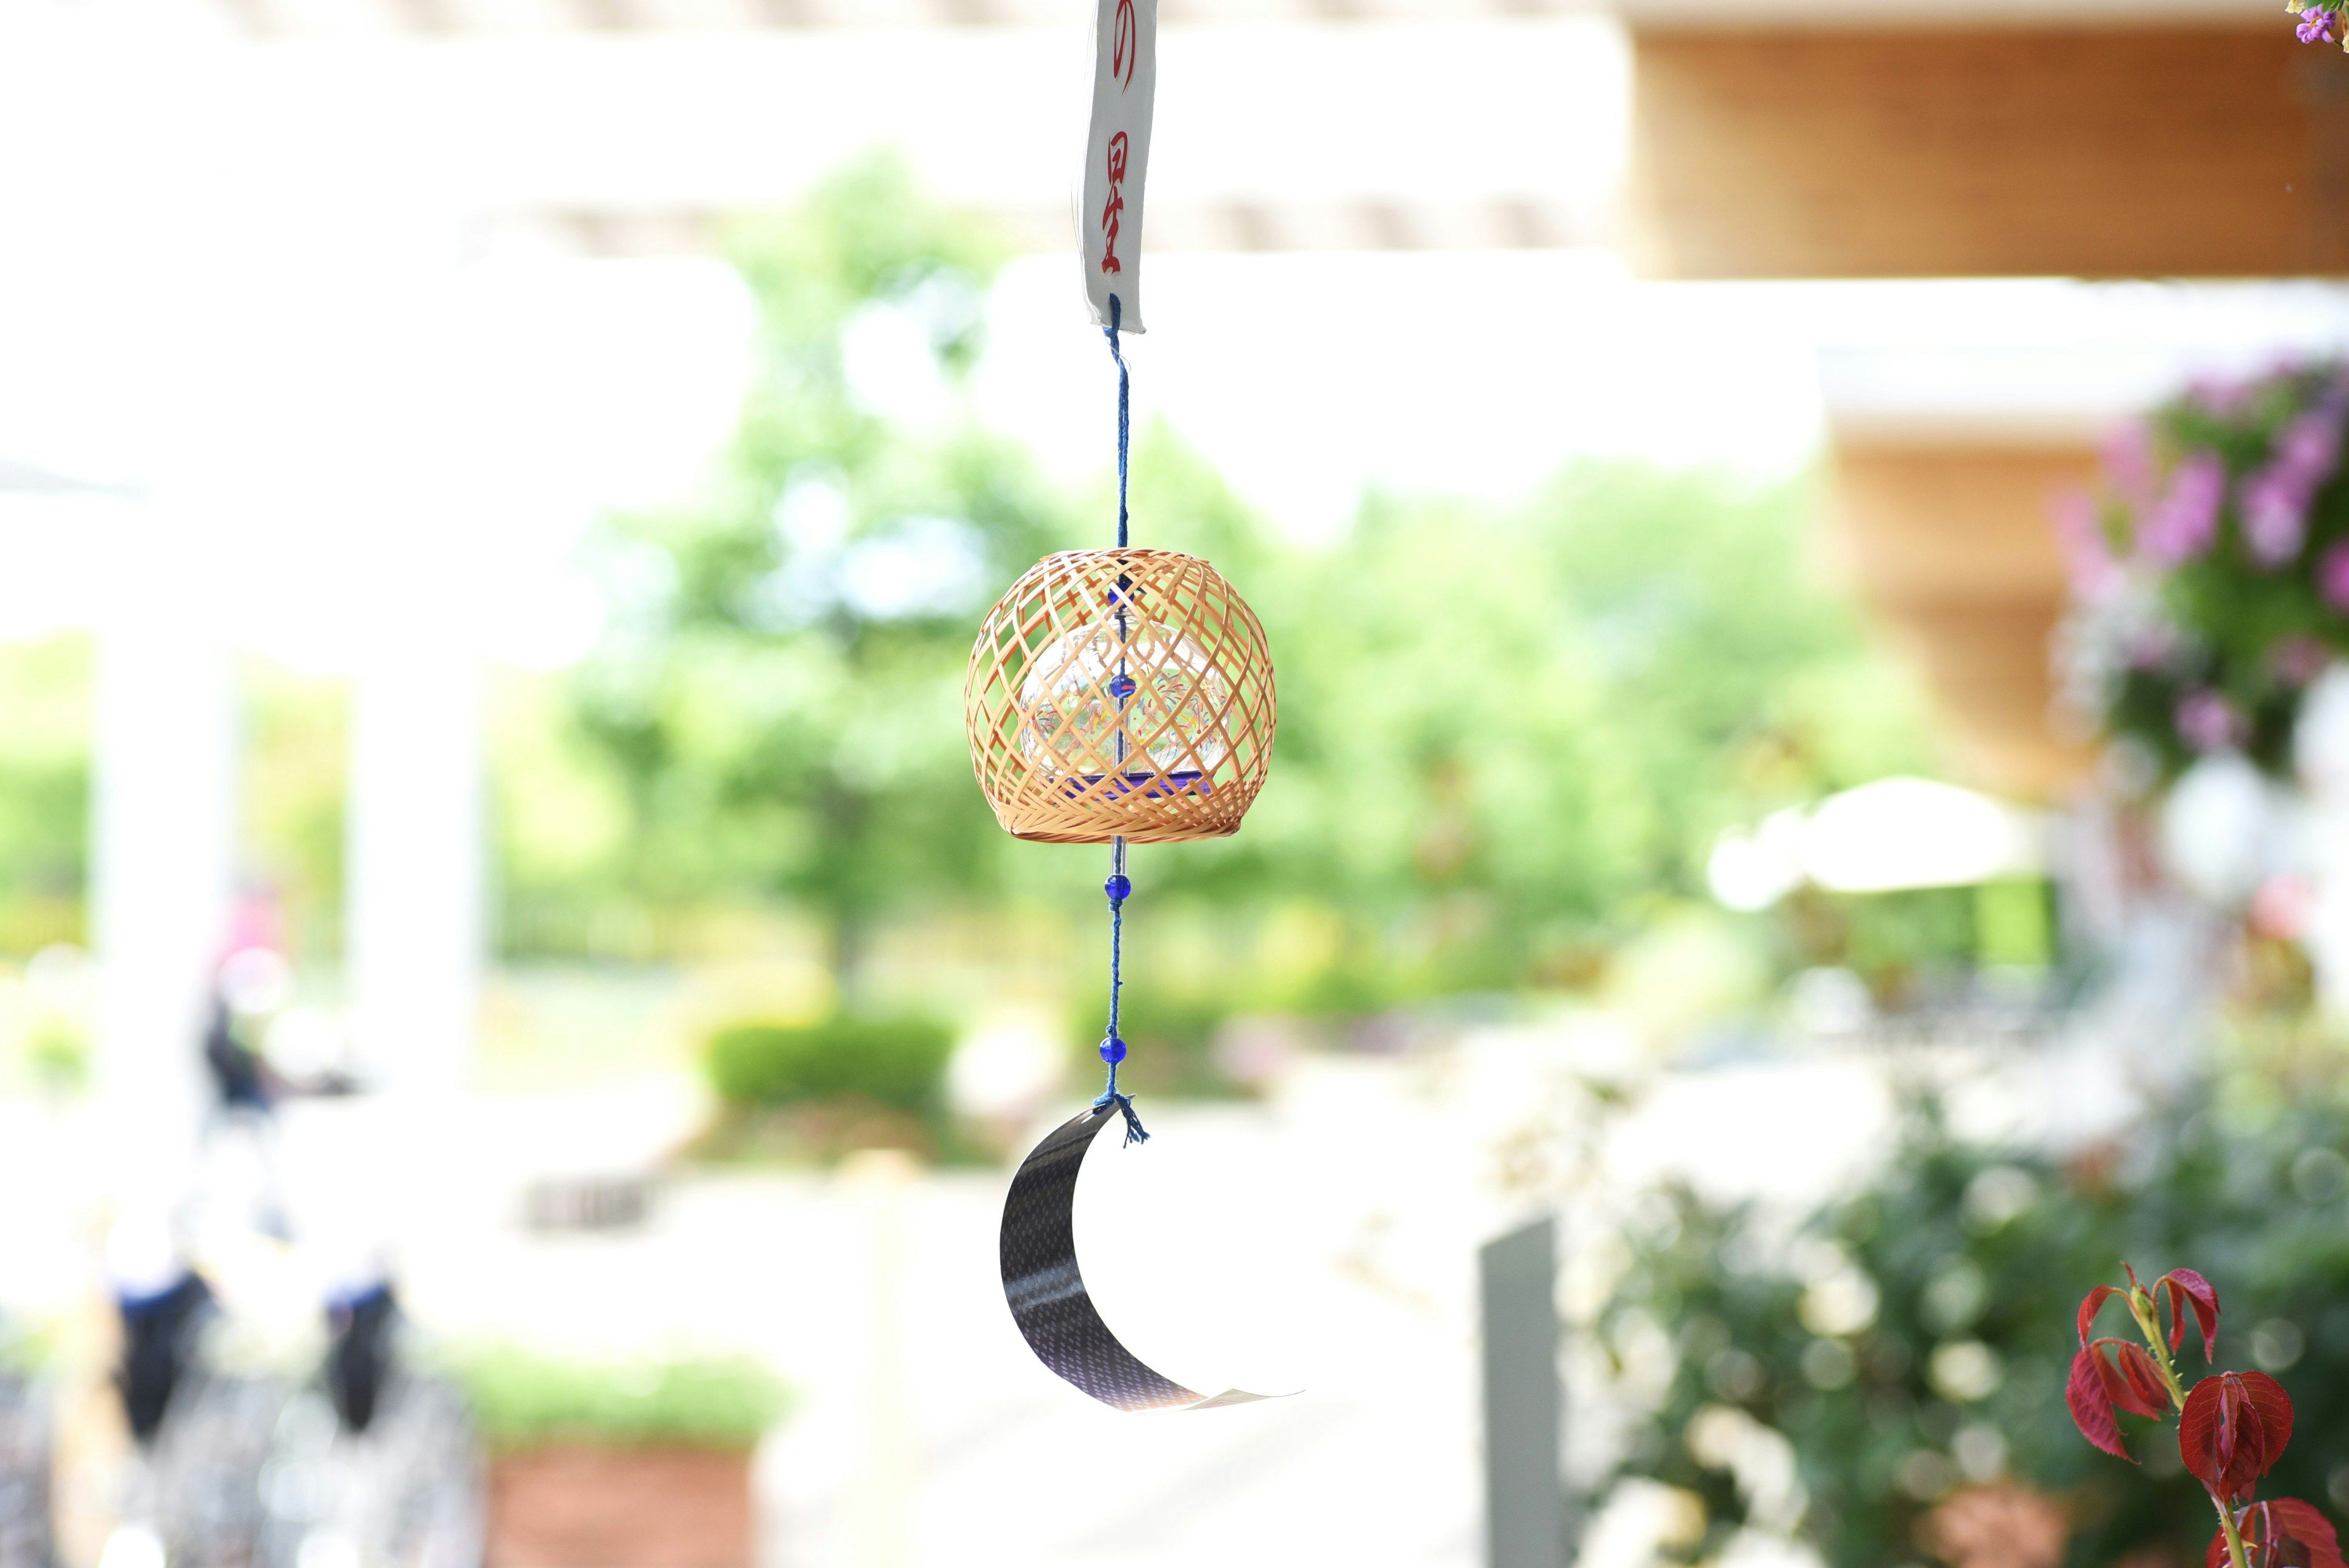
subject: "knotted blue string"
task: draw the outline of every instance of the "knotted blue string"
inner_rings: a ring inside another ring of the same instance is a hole
[[[1119,338],[1123,304],[1113,293],[1108,298],[1110,322],[1103,331],[1118,369],[1118,499],[1117,545],[1122,549],[1128,545],[1128,524],[1129,381],[1127,367],[1122,354]]]
[[[1120,1032],[1123,906],[1131,890],[1124,839],[1113,836],[1112,875],[1104,885],[1112,914],[1112,950],[1108,1027],[1100,1053],[1108,1067],[1105,1092],[1094,1102],[1096,1110],[1114,1104],[1126,1123],[1125,1145],[1148,1139],[1129,1096],[1118,1090],[1118,1069],[1127,1051]],[[1128,545],[1129,377],[1119,342],[1123,304],[1113,293],[1108,298],[1110,322],[1103,331],[1118,370],[1118,511],[1117,545],[1122,550]],[[1116,773],[1123,778],[1127,741],[1123,719],[1133,689],[1122,653],[1112,689],[1121,715],[1113,743]],[[1121,646],[1128,637],[1125,591],[1129,583],[1122,572],[1114,596],[1115,617]]]
[[[1107,1083],[1103,1093],[1094,1103],[1096,1109],[1114,1104],[1126,1120],[1126,1145],[1149,1138],[1128,1096],[1118,1091],[1118,1071],[1126,1051],[1120,1031],[1123,906],[1132,888],[1126,873],[1126,846],[1122,836],[1112,839],[1112,872],[1104,886],[1112,914],[1112,933],[1108,1029],[1100,1052],[1107,1064]]]

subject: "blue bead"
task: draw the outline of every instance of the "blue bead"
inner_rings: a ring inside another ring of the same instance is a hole
[[[1111,876],[1104,883],[1104,891],[1112,901],[1122,901],[1130,896],[1132,888],[1130,879],[1123,874]]]
[[[1132,697],[1137,690],[1136,682],[1130,677],[1121,674],[1112,680],[1108,689],[1112,697],[1122,701]]]
[[[1127,1054],[1127,1045],[1120,1039],[1112,1036],[1104,1040],[1099,1048],[1099,1054],[1104,1062],[1113,1065],[1123,1061]]]

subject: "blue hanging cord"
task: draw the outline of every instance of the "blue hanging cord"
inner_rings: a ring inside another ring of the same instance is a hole
[[[1112,873],[1104,884],[1112,919],[1111,974],[1108,1031],[1099,1051],[1108,1068],[1105,1090],[1093,1103],[1097,1109],[1115,1105],[1126,1122],[1125,1144],[1147,1141],[1148,1137],[1133,1106],[1131,1096],[1120,1092],[1118,1085],[1119,1066],[1128,1052],[1120,1033],[1123,906],[1132,888],[1126,871],[1126,845],[1122,836],[1112,839]]]
[[[1126,1123],[1124,1143],[1146,1142],[1149,1137],[1133,1108],[1131,1096],[1118,1091],[1118,1070],[1128,1051],[1120,1033],[1123,907],[1131,891],[1125,840],[1118,836],[1112,839],[1112,874],[1104,884],[1112,915],[1112,950],[1108,1028],[1099,1052],[1108,1067],[1104,1093],[1093,1103],[1097,1110],[1114,1104]],[[1119,372],[1118,413],[1118,547],[1128,546],[1129,377],[1118,340],[1123,306],[1117,295],[1109,296],[1110,324],[1103,331]],[[1120,722],[1113,740],[1115,767],[1122,779],[1127,754],[1123,714],[1135,689],[1122,655],[1111,689],[1118,705]],[[1127,639],[1126,580],[1122,574],[1113,597],[1120,645]]]
[[[1128,461],[1130,431],[1128,368],[1123,358],[1119,338],[1122,310],[1120,297],[1112,293],[1108,298],[1110,323],[1103,330],[1118,370],[1118,497],[1117,545],[1122,549],[1128,546]]]

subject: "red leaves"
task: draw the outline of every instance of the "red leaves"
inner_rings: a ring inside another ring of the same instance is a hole
[[[2107,1337],[2085,1345],[2073,1360],[2065,1397],[2078,1428],[2092,1444],[2118,1458],[2130,1459],[2122,1443],[2116,1416],[2116,1409],[2159,1419],[2169,1408],[2168,1392],[2151,1355],[2140,1345]]]
[[[2186,1314],[2190,1309],[2204,1341],[2206,1362],[2215,1356],[2215,1333],[2220,1306],[2215,1288],[2205,1276],[2191,1269],[2176,1269],[2156,1280],[2149,1291],[2139,1282],[2133,1270],[2124,1263],[2131,1283],[2127,1289],[2107,1285],[2096,1286],[2082,1302],[2077,1316],[2077,1330],[2081,1345],[2087,1345],[2092,1321],[2104,1303],[2116,1295],[2129,1298],[2133,1312],[2150,1307],[2158,1322],[2159,1307],[2166,1303],[2168,1313],[2168,1346],[2174,1353],[2182,1345]]]
[[[2116,1345],[2117,1368],[2099,1360],[2099,1367],[2111,1400],[2119,1408],[2159,1420],[2169,1413],[2170,1405],[2168,1389],[2149,1352],[2137,1345],[2117,1340],[2098,1342],[2098,1345],[2090,1347],[2092,1355],[2105,1343]]]
[[[2187,1469],[2223,1501],[2246,1498],[2283,1451],[2292,1431],[2292,1413],[2289,1397],[2273,1379],[2257,1372],[2220,1374],[2202,1379],[2189,1395],[2181,1417],[2178,1445]]]
[[[2077,1328],[2080,1344],[2084,1348],[2089,1344],[2089,1328],[2095,1314],[2105,1302],[2114,1296],[2125,1294],[2120,1287],[2106,1285],[2096,1286],[2083,1301],[2077,1314]]]
[[[2177,1384],[2171,1356],[2182,1347],[2189,1311],[2202,1337],[2205,1358],[2213,1357],[2220,1304],[2214,1285],[2192,1269],[2175,1269],[2147,1286],[2125,1262],[2127,1286],[2098,1286],[2082,1300],[2075,1319],[2081,1346],[2071,1366],[2065,1397],[2075,1424],[2088,1441],[2106,1452],[2128,1459],[2117,1420],[2123,1411],[2158,1420],[2168,1414]],[[2226,1373],[2205,1376],[2181,1402],[2178,1443],[2185,1468],[2201,1481],[2222,1508],[2248,1502],[2286,1449],[2293,1427],[2293,1407],[2282,1386],[2262,1373]],[[2246,1514],[2245,1531],[2256,1532],[2264,1555],[2248,1568],[2345,1568],[2330,1525],[2304,1503],[2282,1502]],[[2125,1298],[2147,1344],[2089,1336],[2096,1314],[2116,1295]]]
[[[2192,1270],[2178,1268],[2155,1282],[2154,1292],[2158,1300],[2167,1290],[2170,1317],[2168,1342],[2173,1352],[2182,1345],[2185,1313],[2189,1304],[2204,1341],[2206,1362],[2215,1357],[2215,1328],[2220,1308],[2215,1287],[2203,1276]]]
[[[2344,1560],[2333,1527],[2317,1509],[2298,1500],[2279,1499],[2249,1506],[2237,1521],[2245,1544],[2249,1568],[2349,1568]],[[2225,1568],[2228,1557],[2224,1530],[2216,1533],[2206,1553],[2206,1568]]]
[[[2094,1350],[2085,1347],[2075,1355],[2067,1382],[2065,1398],[2078,1429],[2091,1444],[2116,1457],[2130,1459],[2119,1435],[2113,1400],[2103,1380],[2104,1365]]]
[[[2293,1428],[2293,1407],[2282,1386],[2264,1374],[2223,1372],[2206,1376],[2186,1396],[2180,1411],[2179,1449],[2186,1469],[2201,1481],[2240,1533],[2246,1568],[2349,1568],[2332,1524],[2313,1506],[2290,1498],[2251,1502],[2258,1483],[2283,1455]],[[2099,1286],[2082,1300],[2075,1321],[2081,1346],[2070,1368],[2065,1398],[2077,1427],[2092,1445],[2127,1459],[2116,1417],[2122,1411],[2158,1419],[2168,1413],[2175,1381],[2170,1356],[2182,1347],[2187,1313],[2191,1312],[2203,1340],[2206,1360],[2213,1356],[2220,1303],[2209,1281],[2194,1270],[2178,1269],[2157,1279],[2149,1289],[2128,1269],[2128,1287]],[[2088,1336],[2097,1312],[2116,1295],[2124,1296],[2148,1344]],[[2205,1568],[2230,1568],[2224,1527],[2207,1550]]]

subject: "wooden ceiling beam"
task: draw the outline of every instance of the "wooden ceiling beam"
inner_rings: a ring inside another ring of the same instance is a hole
[[[2086,487],[2096,472],[2093,450],[2001,444],[1882,443],[1837,441],[1827,540],[1837,566],[1891,642],[1918,672],[1933,701],[1955,769],[1971,782],[2009,795],[2042,799],[2058,798],[2085,776],[2089,753],[2054,713],[2049,639],[2064,609],[2066,584],[2050,524],[2051,504],[2064,490]]]
[[[1911,26],[1867,30],[1812,26],[1635,27],[1635,112],[1629,236],[1637,262],[1651,275],[1705,278],[2009,275],[2270,277],[2349,271],[2349,57],[2297,44],[2281,7],[2264,25]]]

